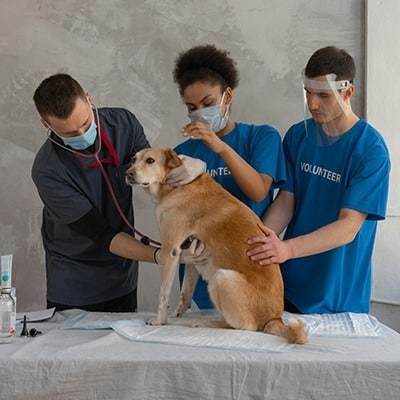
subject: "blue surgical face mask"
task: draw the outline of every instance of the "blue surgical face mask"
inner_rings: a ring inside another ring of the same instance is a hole
[[[96,125],[93,118],[93,120],[88,130],[84,134],[68,138],[64,137],[58,135],[63,141],[65,145],[69,145],[72,148],[78,150],[83,150],[93,145],[96,139],[97,134],[97,130]]]
[[[224,129],[227,123],[228,119],[228,107],[224,116],[222,113],[222,104],[224,99],[225,93],[224,93],[221,100],[220,104],[203,108],[190,112],[188,116],[192,123],[193,122],[198,121],[203,122],[208,124],[212,130],[216,133]]]

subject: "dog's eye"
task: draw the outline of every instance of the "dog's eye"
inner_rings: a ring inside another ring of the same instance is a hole
[[[146,159],[146,163],[151,164],[155,162],[156,161],[152,158],[150,157]]]

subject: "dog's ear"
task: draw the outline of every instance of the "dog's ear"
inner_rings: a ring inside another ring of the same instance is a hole
[[[166,159],[166,163],[169,168],[175,168],[180,166],[181,164],[182,166],[182,160],[178,157],[177,153],[170,148],[167,148],[165,151]]]

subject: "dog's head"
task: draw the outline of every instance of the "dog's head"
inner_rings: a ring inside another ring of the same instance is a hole
[[[170,170],[181,165],[182,161],[172,149],[150,148],[146,148],[138,152],[131,158],[131,167],[127,170],[125,175],[126,183],[132,186],[141,186],[150,190],[158,188],[162,184],[164,183],[165,178]]]

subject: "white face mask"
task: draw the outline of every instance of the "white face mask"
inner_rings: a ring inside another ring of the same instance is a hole
[[[198,121],[203,122],[208,124],[212,130],[216,133],[224,129],[227,123],[228,119],[228,107],[224,116],[222,113],[222,104],[224,99],[225,93],[224,91],[220,104],[203,108],[190,112],[188,116],[192,123],[193,122]]]

